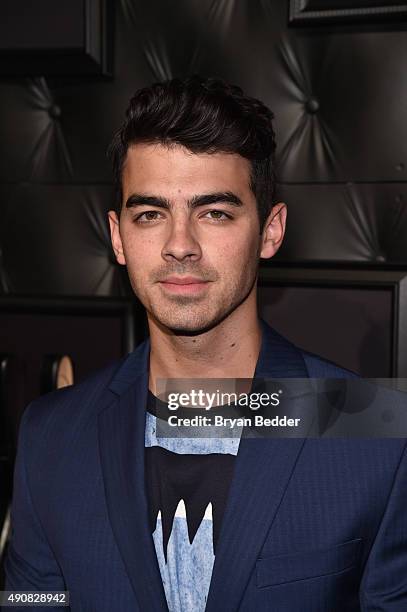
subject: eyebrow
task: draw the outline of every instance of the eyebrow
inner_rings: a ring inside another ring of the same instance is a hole
[[[232,192],[227,191],[225,192],[218,192],[206,194],[196,195],[187,200],[187,206],[192,209],[202,206],[223,203],[227,203],[238,207],[243,206],[243,203],[239,197]],[[161,196],[154,196],[150,195],[133,193],[127,198],[125,206],[127,208],[132,208],[138,206],[152,206],[167,209],[171,209],[171,203],[168,199]]]

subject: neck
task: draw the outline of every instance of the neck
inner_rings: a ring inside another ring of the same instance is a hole
[[[156,392],[156,378],[253,378],[261,343],[261,329],[256,308],[238,308],[224,320],[213,328],[200,334],[194,335],[180,335],[160,326],[156,321],[149,317],[150,340],[151,344],[150,355],[150,391]]]

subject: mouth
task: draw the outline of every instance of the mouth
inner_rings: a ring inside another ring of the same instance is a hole
[[[210,281],[206,281],[197,277],[187,276],[189,277],[177,277],[169,277],[159,282],[160,286],[168,292],[180,295],[194,295],[203,292],[208,286]]]

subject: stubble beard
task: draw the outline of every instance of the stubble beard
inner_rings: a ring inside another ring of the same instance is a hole
[[[225,293],[217,298],[211,295],[201,296],[166,296],[157,304],[158,300],[152,300],[147,308],[149,316],[153,318],[159,325],[178,335],[198,335],[206,332],[217,326],[236,310],[249,296],[256,281],[257,271],[253,273],[250,283],[244,283],[243,277]]]

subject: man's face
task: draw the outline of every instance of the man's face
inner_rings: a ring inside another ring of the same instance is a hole
[[[256,288],[257,269],[259,257],[270,257],[279,246],[278,240],[270,241],[270,227],[261,234],[255,199],[250,187],[250,162],[237,154],[218,153],[210,154],[195,154],[180,146],[169,147],[158,144],[138,144],[129,148],[122,175],[123,205],[119,222],[113,210],[109,214],[113,246],[118,262],[127,266],[132,288],[152,318],[170,330],[200,333],[216,325],[242,304]]]

